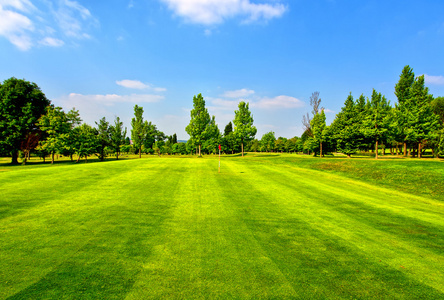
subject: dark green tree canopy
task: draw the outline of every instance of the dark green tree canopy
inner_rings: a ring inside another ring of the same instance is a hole
[[[0,151],[10,153],[12,157],[12,163],[17,165],[18,152],[21,143],[29,133],[37,129],[36,124],[38,119],[45,113],[45,108],[51,103],[36,84],[31,82],[12,77],[4,81],[0,86]]]

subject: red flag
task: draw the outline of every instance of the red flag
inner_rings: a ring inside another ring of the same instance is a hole
[[[221,150],[221,145],[219,143],[219,150]]]

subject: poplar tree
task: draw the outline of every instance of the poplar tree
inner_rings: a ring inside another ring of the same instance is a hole
[[[316,113],[311,121],[311,127],[314,141],[319,147],[320,157],[324,156],[323,155],[323,144],[325,136],[326,122],[326,117],[323,108],[320,113]]]
[[[127,131],[126,127],[123,131],[123,122],[121,122],[119,117],[115,117],[114,125],[109,126],[110,132],[110,145],[113,150],[116,154],[116,160],[118,160],[121,149],[120,150],[121,146],[125,144],[125,140],[127,132]]]
[[[191,117],[190,123],[186,128],[186,132],[189,134],[193,144],[198,147],[198,155],[201,156],[201,151],[202,145],[208,137],[208,129],[211,119],[207,108],[205,108],[205,101],[200,92],[197,96],[193,96],[193,108],[190,113]]]
[[[131,138],[133,142],[134,147],[139,150],[139,158],[141,158],[142,149],[142,145],[144,144],[148,130],[148,122],[143,120],[143,112],[144,112],[143,108],[138,106],[139,105],[135,105],[134,110],[135,114],[135,118],[132,118],[131,124],[132,126],[131,134]]]
[[[257,132],[256,126],[253,126],[253,118],[249,109],[249,103],[245,103],[244,101],[241,101],[238,106],[239,110],[235,110],[235,118],[233,122],[235,127],[234,128],[234,134],[238,141],[240,141],[241,145],[242,156],[244,156],[244,143],[253,140]]]

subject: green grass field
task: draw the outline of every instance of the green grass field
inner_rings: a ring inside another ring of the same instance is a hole
[[[35,164],[11,167],[3,159],[0,163],[0,299],[160,299],[290,298],[309,299],[444,299],[444,162],[435,160],[388,159],[384,160],[328,158],[322,159],[291,155],[248,155],[244,158],[233,156],[223,157],[221,173],[217,173],[218,163],[217,157],[154,157],[116,161],[79,163]]]

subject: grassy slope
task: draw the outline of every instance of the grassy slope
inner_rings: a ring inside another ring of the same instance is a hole
[[[223,159],[221,174],[217,174],[217,160],[210,158],[158,158],[89,164],[47,166],[5,167],[0,175],[0,298],[22,299],[35,298],[122,298],[137,299],[150,297],[213,298],[217,297],[248,298],[296,297],[301,298],[440,298],[444,297],[444,213],[443,194],[434,190],[435,179],[430,179],[431,192],[417,191],[420,183],[404,178],[391,185],[385,180],[369,174],[392,168],[391,177],[397,172],[402,175],[402,162],[387,162],[386,166],[366,160],[350,163],[346,160],[326,160],[285,157],[247,157],[243,159],[235,157]],[[420,171],[438,175],[443,171],[438,162],[427,168],[411,164]],[[417,186],[414,194],[403,188],[402,181]]]

